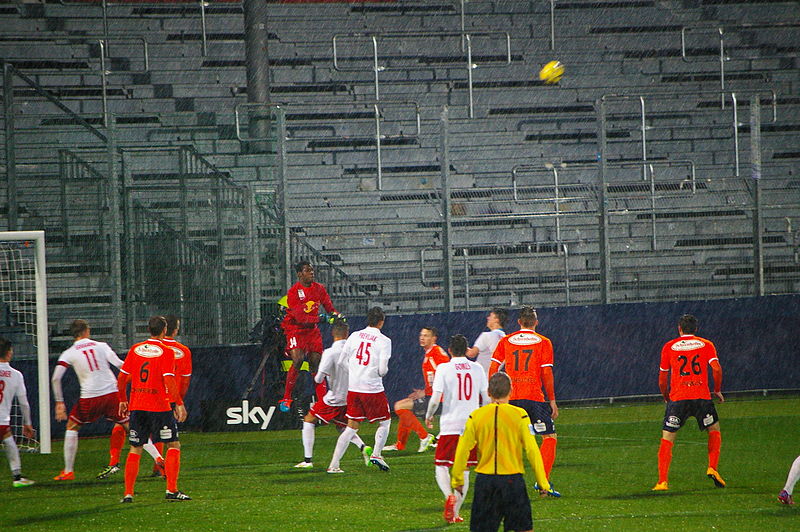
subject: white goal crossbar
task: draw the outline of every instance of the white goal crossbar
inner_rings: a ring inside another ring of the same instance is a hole
[[[35,330],[37,354],[38,406],[39,419],[38,436],[41,454],[51,454],[50,398],[48,332],[45,244],[45,231],[12,231],[10,232],[0,232],[0,241],[10,242],[15,241],[30,242],[34,243],[35,285],[35,316],[36,326]]]

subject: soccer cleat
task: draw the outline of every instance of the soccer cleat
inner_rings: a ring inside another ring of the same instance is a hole
[[[166,500],[171,501],[185,501],[192,500],[191,497],[180,491],[172,492],[167,491],[165,497]]]
[[[294,468],[299,468],[304,469],[311,468],[313,467],[313,463],[304,461],[295,465]]]
[[[370,464],[370,457],[372,453],[373,449],[372,447],[368,446],[365,445],[361,451],[365,466],[369,466]]]
[[[708,477],[712,479],[714,483],[717,488],[723,488],[727,485],[719,473],[713,468],[709,467],[706,473]]]
[[[551,489],[547,491],[547,495],[550,497],[556,498],[560,498],[561,496],[560,492],[556,491],[551,484]]]
[[[96,477],[98,479],[105,479],[109,477],[114,474],[118,473],[120,470],[119,464],[113,464],[115,465],[110,465],[103,469]]]
[[[785,505],[792,505],[794,504],[792,494],[789,494],[786,490],[782,490],[778,495],[777,500],[778,498],[778,501]]]
[[[659,482],[650,490],[653,491],[666,491],[670,488],[668,488],[668,483],[669,482],[665,481],[663,482]]]
[[[535,490],[539,490],[541,489],[539,484],[537,482],[534,483],[534,488]],[[554,484],[548,480],[550,485],[550,489],[553,490],[554,490]]]
[[[393,445],[385,446],[383,449],[383,451],[387,451],[391,452],[392,451],[397,451],[401,449],[398,449],[397,444],[391,444]]]
[[[290,411],[292,403],[292,399],[282,399],[279,403],[279,408],[281,412],[286,413]]]
[[[165,462],[163,458],[159,458],[155,461],[151,476],[152,477],[159,477],[166,478],[165,471]]]
[[[338,467],[329,467],[326,472],[330,474],[339,474],[344,473],[344,471]]]
[[[373,457],[370,457],[370,462],[375,465],[382,471],[388,472],[391,469],[382,457],[371,456]]]
[[[126,495],[119,501],[122,503],[132,503],[133,501],[133,496],[131,495]]]
[[[419,453],[422,453],[428,450],[434,439],[434,435],[430,432],[424,439],[420,440],[420,444],[418,450]]]
[[[36,483],[34,481],[20,476],[20,477],[14,479],[13,484],[13,488],[27,487],[32,485]]]
[[[464,522],[464,518],[460,516],[455,516],[452,521],[449,522],[454,523],[459,523]]]
[[[446,498],[443,516],[446,522],[450,523],[454,522],[455,514],[455,506],[457,502],[456,495],[452,494]]]
[[[62,470],[57,476],[53,477],[53,480],[58,481],[75,480],[74,471],[66,472]]]

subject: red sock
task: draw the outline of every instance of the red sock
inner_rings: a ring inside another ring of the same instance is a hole
[[[125,428],[121,425],[115,423],[110,438],[110,448],[109,452],[110,456],[109,465],[111,466],[119,464],[121,451],[125,441],[126,433]]]
[[[718,463],[720,454],[721,442],[721,432],[717,430],[708,432],[708,445],[709,467],[716,470],[718,467]]]
[[[141,455],[130,452],[129,453],[126,460],[125,471],[125,495],[133,495],[136,478],[138,474]]]
[[[299,374],[299,372],[293,364],[289,369],[287,373],[285,385],[284,400],[291,400],[292,392]]]
[[[398,430],[398,449],[404,449],[406,445],[409,434],[413,430],[418,436],[421,439],[425,438],[428,434],[425,429],[413,413],[412,411],[405,409],[395,411],[400,419],[400,424]]]
[[[180,450],[176,448],[169,448],[167,451],[165,468],[166,472],[166,476],[167,490],[171,492],[177,492],[178,479],[180,468]]]
[[[659,482],[667,482],[672,455],[673,442],[667,440],[662,438],[660,442],[660,445],[658,453],[658,460]]]
[[[541,453],[547,478],[549,479],[551,471],[556,456],[557,438],[543,438],[541,446]]]
[[[157,442],[159,443],[155,443],[154,445],[161,456],[164,457],[164,443],[162,442]]]

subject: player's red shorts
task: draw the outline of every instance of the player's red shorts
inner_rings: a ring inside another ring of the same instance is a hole
[[[313,352],[322,354],[323,346],[322,337],[318,327],[315,326],[311,328],[287,328],[284,330],[286,341],[286,346],[285,348],[287,352],[292,349],[300,349],[307,353]]]
[[[347,410],[346,414],[347,418],[357,421],[362,421],[366,420],[370,422],[388,420],[391,416],[387,399],[384,391],[376,393],[365,393],[348,391],[347,400]]]
[[[457,447],[460,435],[442,435],[439,436],[435,454],[435,465],[451,467],[454,462]],[[477,447],[473,447],[467,461],[467,466],[474,466],[478,464],[477,455]]]
[[[347,423],[346,416],[347,406],[333,406],[327,405],[323,400],[318,400],[313,404],[308,412],[324,423],[329,424],[331,421],[338,425],[345,426]]]
[[[73,407],[68,418],[79,425],[93,422],[101,417],[105,417],[111,421],[118,423],[127,423],[129,416],[119,416],[119,405],[118,394],[115,392],[101,396],[90,398],[81,398]]]
[[[10,428],[10,425],[0,425],[0,438],[4,437],[7,432],[9,432]]]

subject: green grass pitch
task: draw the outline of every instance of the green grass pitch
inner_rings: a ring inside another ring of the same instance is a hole
[[[232,433],[185,433],[182,437],[183,450],[180,488],[195,499],[185,503],[166,503],[163,480],[148,477],[152,461],[143,457],[135,503],[122,506],[123,473],[103,482],[93,479],[107,461],[107,438],[80,440],[75,481],[59,483],[50,480],[62,468],[61,443],[55,442],[53,455],[22,455],[24,473],[39,483],[31,488],[13,489],[8,475],[0,485],[0,525],[21,530],[255,530],[342,531],[468,530],[470,496],[462,511],[467,523],[446,526],[442,518],[443,499],[433,477],[433,453],[416,454],[416,436],[411,436],[410,451],[384,454],[392,469],[388,474],[364,465],[352,445],[342,463],[345,475],[326,475],[325,470],[334,445],[335,431],[330,427],[318,428],[314,470],[298,470],[291,467],[303,457],[299,431]],[[797,398],[766,399],[740,398],[718,405],[723,436],[720,470],[729,487],[717,490],[706,476],[706,436],[697,430],[693,420],[680,431],[674,450],[669,492],[655,493],[649,491],[656,481],[656,458],[663,405],[655,403],[587,408],[563,408],[557,421],[560,442],[552,478],[563,498],[531,500],[536,531],[777,531],[800,530],[800,508],[781,506],[776,500],[791,462],[800,451]],[[374,427],[367,425],[361,431],[370,445]]]

